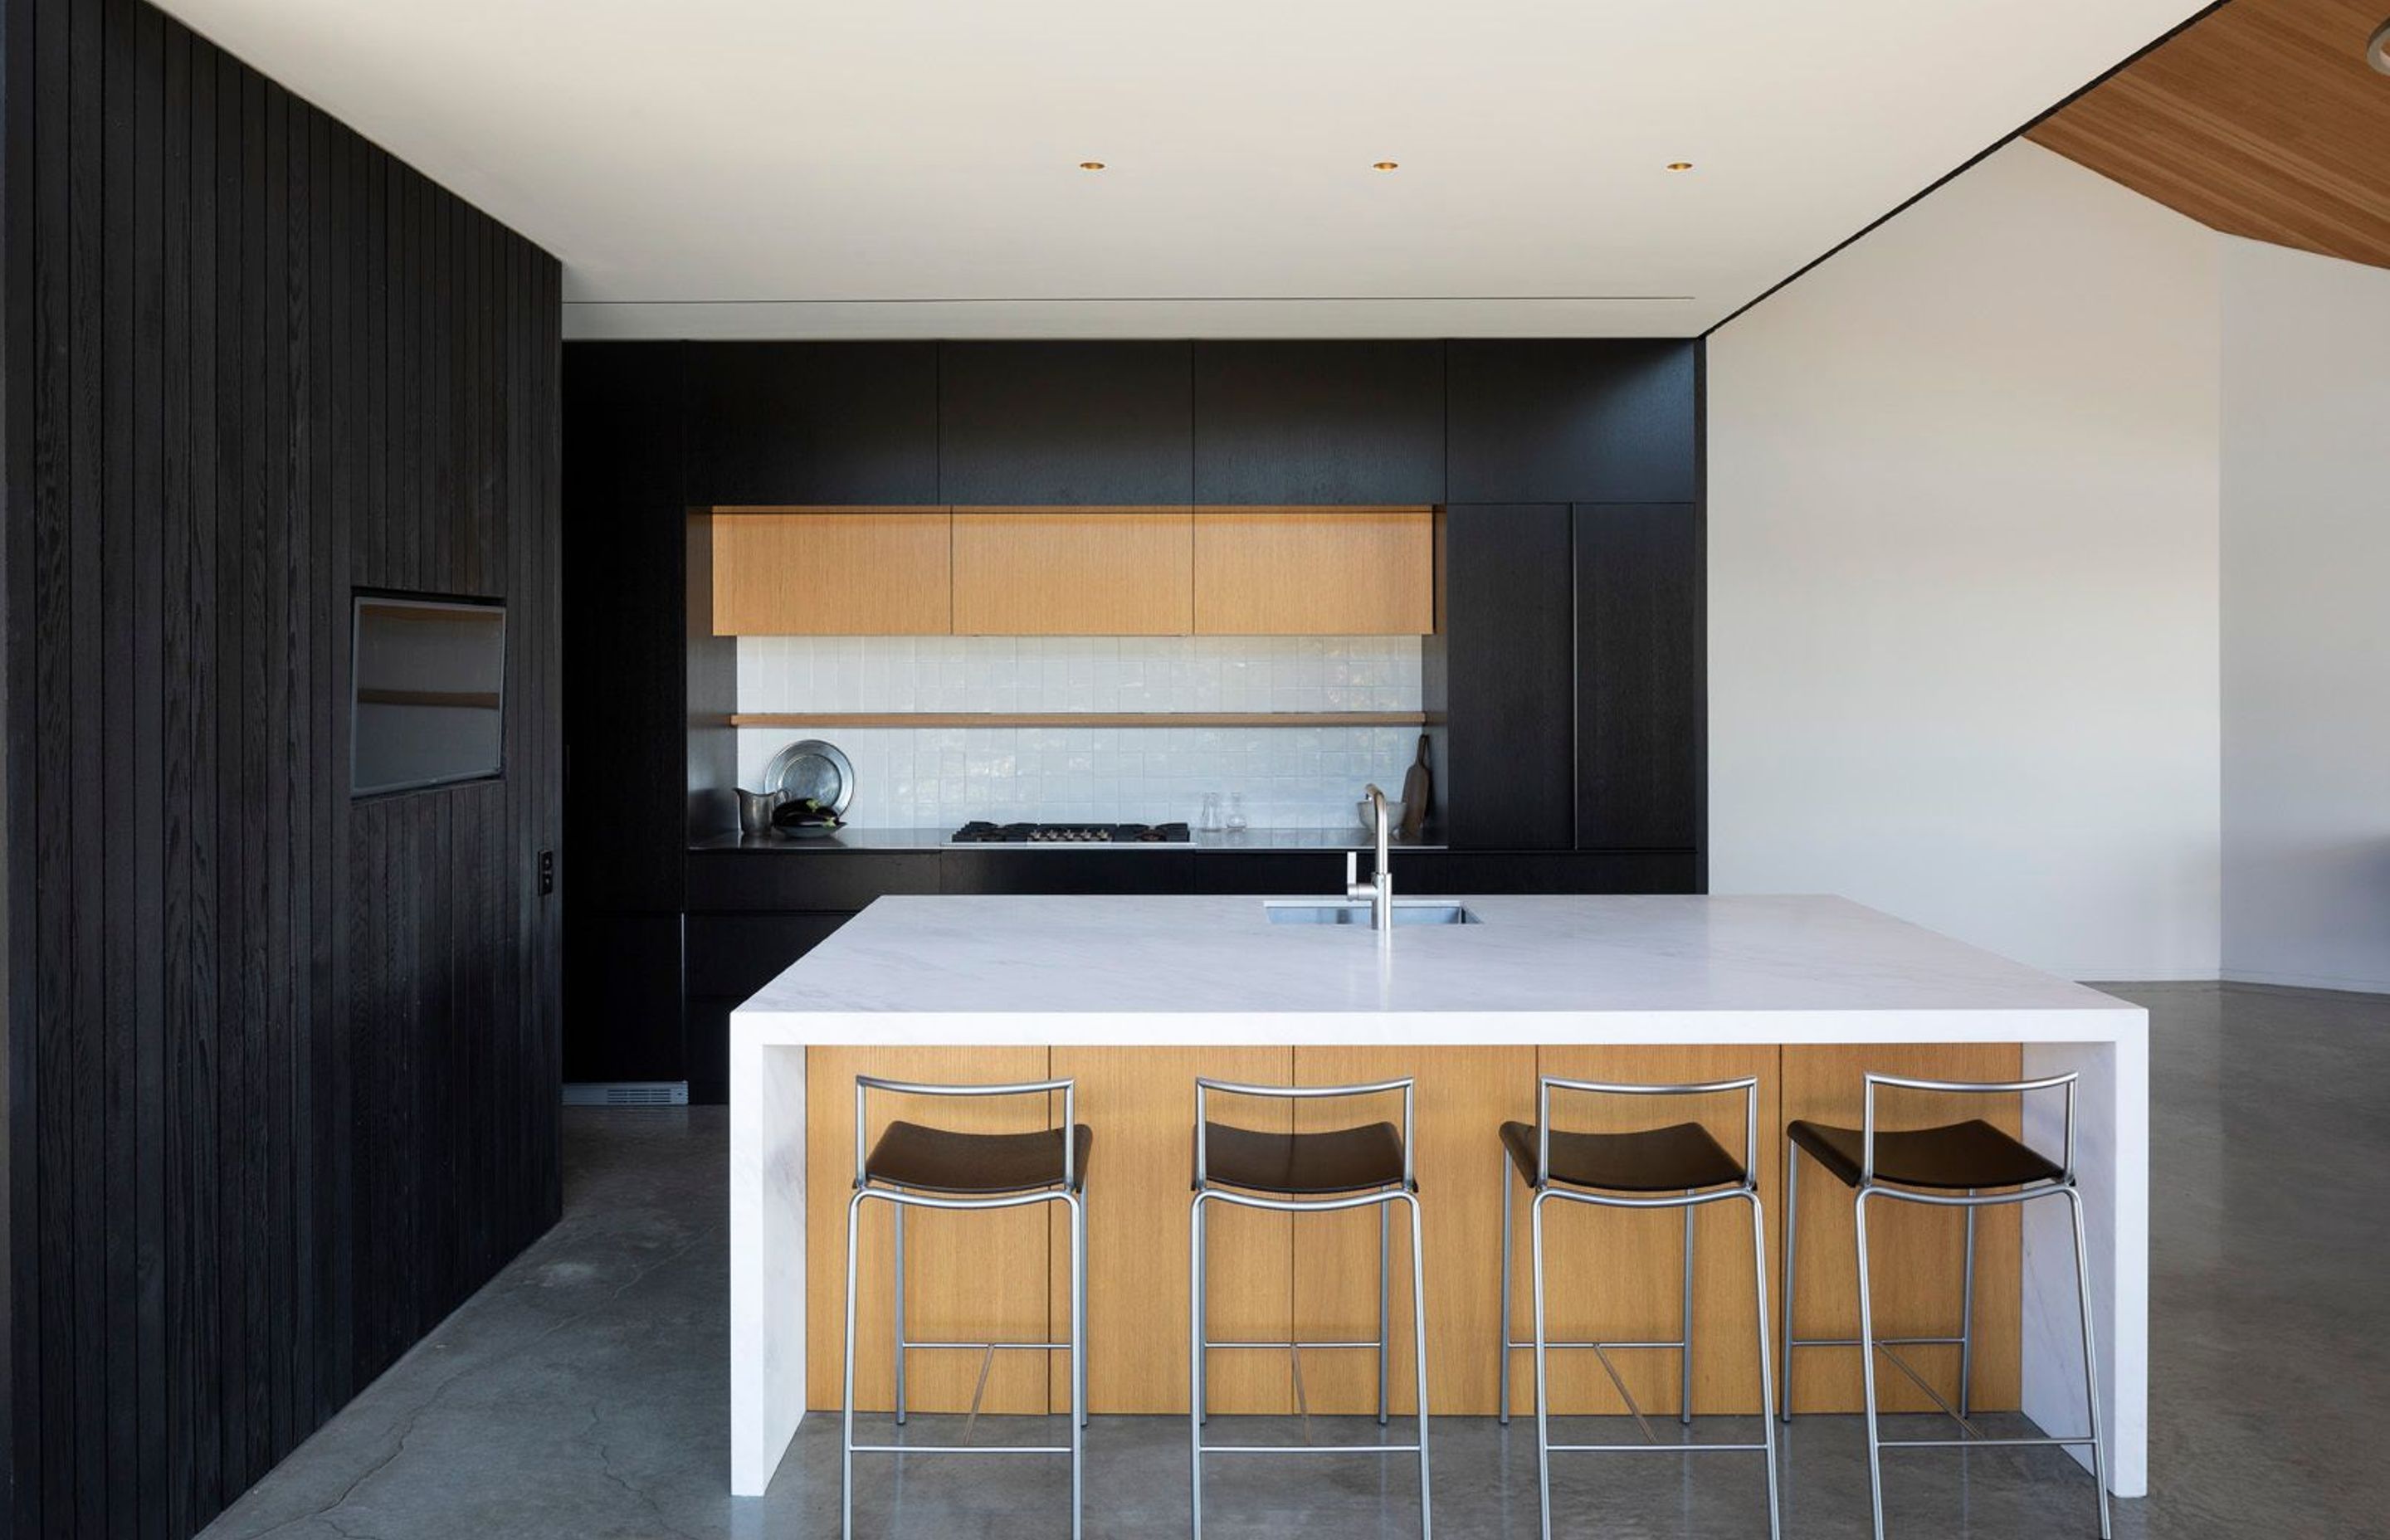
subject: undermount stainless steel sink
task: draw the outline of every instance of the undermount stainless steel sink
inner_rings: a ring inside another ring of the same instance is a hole
[[[1300,900],[1265,901],[1266,922],[1282,925],[1371,926],[1371,905],[1364,902]],[[1393,924],[1397,927],[1426,925],[1453,925],[1484,923],[1471,910],[1455,901],[1395,899],[1392,906]]]

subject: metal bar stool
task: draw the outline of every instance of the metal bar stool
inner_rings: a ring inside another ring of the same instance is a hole
[[[1531,1350],[1535,1381],[1539,1511],[1543,1540],[1552,1535],[1549,1455],[1558,1452],[1763,1452],[1771,1537],[1780,1534],[1777,1459],[1767,1412],[1772,1401],[1765,1278],[1764,1217],[1753,1164],[1756,1145],[1756,1077],[1692,1084],[1609,1084],[1539,1077],[1538,1123],[1504,1123],[1500,1130],[1504,1157],[1500,1303],[1499,1421],[1510,1423],[1510,1354]],[[1610,1355],[1613,1350],[1673,1350],[1680,1354],[1679,1423],[1691,1424],[1693,1218],[1697,1207],[1732,1200],[1749,1204],[1753,1231],[1756,1329],[1761,1378],[1760,1443],[1751,1444],[1660,1443]],[[1545,1206],[1553,1201],[1620,1209],[1680,1209],[1683,1213],[1683,1292],[1680,1339],[1656,1341],[1551,1341],[1548,1335],[1544,1258]],[[1745,1100],[1743,1153],[1738,1161],[1696,1122],[1618,1134],[1556,1132],[1551,1122],[1554,1091],[1613,1097],[1693,1097],[1741,1093]],[[1551,1444],[1549,1434],[1548,1354],[1553,1348],[1590,1350],[1608,1373],[1645,1438],[1642,1444]],[[1523,1342],[1512,1337],[1513,1168],[1530,1192],[1534,1338]]]
[[[856,1454],[1046,1454],[1070,1457],[1072,1537],[1082,1535],[1084,1431],[1086,1421],[1086,1224],[1084,1187],[1093,1133],[1076,1121],[1073,1080],[983,1085],[912,1084],[858,1075],[855,1089],[855,1174],[847,1224],[842,1450],[842,1540],[853,1539],[854,1457]],[[857,1240],[861,1210],[867,1201],[888,1202],[893,1209],[895,1422],[906,1421],[905,1361],[908,1351],[971,1349],[984,1354],[970,1416],[975,1418],[996,1351],[1069,1352],[1073,1396],[1068,1444],[1023,1446],[857,1444],[854,1440]],[[1071,1335],[1068,1342],[913,1341],[906,1337],[904,1299],[905,1213],[911,1207],[955,1211],[994,1211],[1052,1203],[1066,1205],[1072,1221]],[[1062,1095],[1062,1128],[1015,1134],[970,1134],[893,1120],[866,1154],[867,1097],[870,1091],[918,1097],[969,1097]]]
[[[1791,1350],[1797,1347],[1872,1345],[1862,1360],[1873,1534],[1884,1540],[1881,1453],[1883,1449],[1955,1447],[2090,1447],[2101,1540],[2112,1534],[2096,1366],[2083,1201],[2075,1180],[2075,1073],[2011,1083],[1952,1083],[1870,1073],[1865,1076],[1863,1123],[1858,1130],[1796,1120],[1787,1127],[1787,1204],[1784,1250],[1782,1418],[1792,1417]],[[1985,1437],[1971,1419],[1975,1213],[1985,1206],[2024,1203],[2050,1196],[2066,1199],[2072,1214],[2089,1432],[2084,1436],[2024,1438]],[[1957,1337],[1878,1338],[1873,1329],[1867,1205],[1877,1199],[1963,1209],[1966,1216],[1960,1332]],[[1793,1323],[1798,1178],[1796,1150],[1807,1152],[1826,1173],[1855,1191],[1855,1226],[1861,1335],[1859,1339],[1796,1339]],[[1879,1130],[1876,1094],[1881,1087],[1945,1095],[2017,1095],[2058,1089],[2063,1093],[2063,1156],[2055,1162],[1982,1119],[1908,1131]],[[1962,1430],[1959,1439],[1885,1440],[1879,1434],[1875,1361],[1880,1352]],[[1960,1404],[1954,1407],[1896,1351],[1896,1347],[1931,1344],[1960,1348]]]
[[[1412,1147],[1414,1081],[1406,1078],[1367,1084],[1311,1087],[1241,1084],[1206,1079],[1196,1082],[1196,1130],[1190,1226],[1190,1365],[1191,1534],[1201,1540],[1203,1458],[1208,1454],[1417,1453],[1419,1470],[1421,1540],[1432,1537],[1427,1418],[1428,1380],[1420,1222]],[[1331,1213],[1376,1205],[1380,1222],[1379,1321],[1376,1340],[1301,1341],[1215,1341],[1207,1337],[1205,1206],[1217,1203],[1291,1213]],[[1374,1349],[1378,1355],[1378,1422],[1386,1424],[1390,1238],[1389,1209],[1397,1202],[1409,1209],[1418,1431],[1415,1443],[1404,1444],[1217,1445],[1204,1444],[1201,1431],[1208,1418],[1206,1356],[1211,1350],[1266,1349],[1290,1353],[1298,1407],[1304,1405],[1299,1355],[1304,1349]],[[1298,1100],[1397,1094],[1402,1097],[1402,1126],[1381,1123],[1321,1133],[1273,1134],[1211,1123],[1208,1097],[1214,1094]]]

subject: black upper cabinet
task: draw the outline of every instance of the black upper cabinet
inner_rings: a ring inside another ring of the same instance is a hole
[[[938,356],[933,342],[746,342],[690,345],[690,482],[693,500],[700,504],[932,505],[938,502]]]
[[[1182,504],[1193,502],[1189,344],[1184,341],[1129,342],[954,342],[940,344],[939,434],[940,488],[935,502],[957,505],[1090,505]]]
[[[1698,514],[1690,504],[1580,506],[1574,510],[1576,611],[1577,843],[1586,848],[1692,849],[1700,843],[1705,705],[1702,554]]]
[[[1193,346],[1194,502],[1222,505],[1427,505],[1446,499],[1444,344],[1438,341],[1339,341],[1197,342]]]
[[[1697,342],[1678,340],[1454,340],[1447,345],[1449,427],[1449,499],[1455,503],[1675,502],[1698,496]]]
[[[1572,754],[1574,648],[1570,511],[1566,506],[1450,507],[1444,517],[1440,634],[1430,645],[1442,650],[1434,673],[1443,696],[1443,754],[1436,794],[1448,843],[1457,849],[1567,849],[1572,843],[1574,800]]]

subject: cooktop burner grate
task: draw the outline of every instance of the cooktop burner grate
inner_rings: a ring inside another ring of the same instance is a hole
[[[949,837],[950,844],[1001,843],[1082,844],[1136,843],[1182,843],[1190,841],[1189,827],[1184,822],[1156,824],[1052,823],[1016,822],[1000,825],[973,819]]]

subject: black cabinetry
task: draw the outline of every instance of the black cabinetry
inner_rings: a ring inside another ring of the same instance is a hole
[[[689,481],[692,500],[700,504],[932,505],[938,502],[938,346],[933,342],[730,342],[688,345]]]
[[[1697,857],[1690,852],[1448,851],[1396,853],[1394,862],[1399,894],[1543,893],[1682,893],[1699,892]]]
[[[853,916],[848,913],[691,914],[687,920],[687,987],[690,995],[727,998],[737,1003],[753,995],[791,963],[829,937]]]
[[[939,414],[939,501],[954,505],[1071,505],[1183,504],[1192,501],[1189,344],[1183,341],[1130,342],[975,342],[941,344]]]
[[[812,950],[853,917],[846,913],[691,914],[687,920],[687,1048],[681,1078],[687,1078],[691,1101],[704,1105],[728,1100],[728,1032],[730,1013],[789,966]]]
[[[563,941],[563,992],[567,1026],[560,1047],[564,1081],[672,1081],[685,1077],[683,917],[677,913],[626,916],[576,908],[568,914]]]
[[[1455,340],[1447,347],[1448,499],[1457,504],[1692,501],[1699,495],[1698,370],[1700,343],[1689,340]]]
[[[1443,515],[1439,553],[1439,633],[1426,643],[1432,654],[1430,711],[1443,716],[1439,793],[1446,840],[1457,848],[1569,848],[1575,800],[1572,757],[1574,669],[1570,508],[1564,505],[1451,507]]]
[[[1700,842],[1703,815],[1704,708],[1703,560],[1699,516],[1690,504],[1580,505],[1574,511],[1575,610],[1576,841],[1582,847],[1690,849]]]
[[[1697,851],[1702,840],[1705,698],[1701,520],[1692,504],[1452,506],[1443,516],[1439,635],[1429,639],[1428,707],[1439,717],[1438,782],[1444,838],[1456,850]]]
[[[940,892],[937,852],[824,851],[760,850],[698,851],[689,854],[688,907],[693,913],[732,913],[764,911],[857,911],[878,897],[893,894],[927,894]]]
[[[1193,346],[1193,499],[1204,505],[1422,505],[1444,501],[1446,492],[1444,344],[1438,340],[1195,342]]]
[[[565,1036],[572,1079],[688,1078],[700,1097],[722,1094],[726,1015],[763,968],[775,972],[881,894],[946,892],[1336,892],[1343,855],[1332,852],[690,851],[730,823],[735,644],[710,635],[710,554],[697,513],[713,505],[1439,505],[1439,632],[1425,644],[1440,833],[1452,849],[1397,855],[1406,892],[1680,892],[1699,889],[1703,826],[1700,343],[1670,340],[573,343],[563,347],[564,729],[573,880],[562,888],[573,996]]]
[[[679,913],[689,796],[687,530],[684,515],[682,417],[685,351],[678,343],[575,343],[564,349],[562,444],[562,611],[566,825],[575,832],[572,881],[564,890],[568,923],[584,914]]]
[[[1343,891],[1345,880],[1345,853],[1339,851],[1214,851],[1202,853],[1193,861],[1191,892],[1201,894],[1253,894],[1284,896],[1335,895]],[[1399,872],[1415,854],[1399,850],[1394,860]],[[1373,856],[1363,852],[1360,864],[1365,872],[1374,866]]]
[[[940,853],[940,892],[952,894],[1133,894],[1182,893],[1190,890],[1192,863],[1200,858],[1191,851],[1055,851],[985,849]]]

